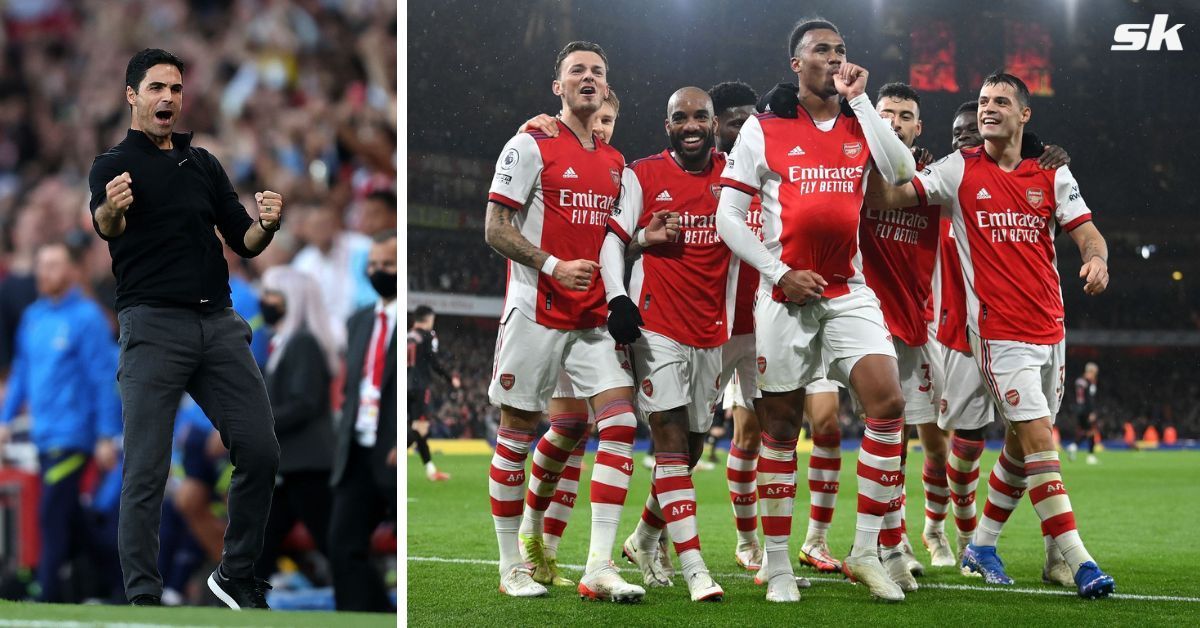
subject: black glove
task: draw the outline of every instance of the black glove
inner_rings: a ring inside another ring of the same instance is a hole
[[[757,111],[762,112],[769,111],[782,118],[796,118],[799,102],[797,85],[789,83],[779,83],[767,93],[760,98],[756,106]]]
[[[1024,158],[1031,158],[1035,159],[1040,157],[1045,150],[1043,142],[1039,139],[1037,135],[1028,131],[1024,131],[1022,138],[1022,145],[1020,157]]]
[[[609,310],[608,325],[609,333],[618,344],[631,344],[641,336],[640,327],[643,323],[638,306],[627,296],[618,296],[609,301],[608,306]]]

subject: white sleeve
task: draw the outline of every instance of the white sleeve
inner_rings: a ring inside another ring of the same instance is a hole
[[[866,94],[861,94],[848,102],[863,130],[872,158],[882,177],[893,186],[899,186],[911,180],[914,175],[916,167],[915,160],[910,149],[898,138],[889,125],[877,112]]]
[[[746,221],[752,197],[739,189],[727,185],[722,191],[718,205],[716,229],[721,238],[735,255],[755,268],[765,277],[775,284],[791,269],[768,251],[765,245],[748,225]]]
[[[614,231],[609,231],[606,235],[599,254],[600,272],[604,285],[607,302],[618,296],[626,296],[627,292],[624,285],[625,267],[625,256],[626,244]]]
[[[769,171],[765,155],[765,142],[761,126],[756,116],[750,116],[744,123],[733,148],[728,157],[721,178],[722,185],[740,190],[748,195],[753,196],[761,187]]]
[[[961,152],[956,151],[929,165],[914,177],[913,184],[923,205],[940,205],[944,208],[950,207],[955,204],[962,179],[965,165]]]
[[[1054,186],[1055,201],[1056,207],[1055,217],[1058,224],[1062,226],[1064,231],[1070,231],[1079,225],[1091,219],[1091,212],[1081,195],[1078,185],[1068,167],[1064,166],[1057,169],[1055,173]]]
[[[644,208],[643,191],[635,172],[626,166],[623,171],[621,181],[621,187],[617,202],[611,213],[607,223],[608,230],[616,235],[627,245],[635,233]]]
[[[517,133],[505,146],[497,162],[493,179],[488,196],[489,201],[498,203],[519,211],[527,205],[533,189],[540,179],[543,163],[536,140],[529,133]]]

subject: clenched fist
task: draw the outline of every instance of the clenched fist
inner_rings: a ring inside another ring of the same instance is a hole
[[[835,87],[838,93],[848,101],[864,93],[867,85],[868,72],[865,68],[851,63],[844,63],[834,78]]]
[[[254,194],[259,214],[260,223],[263,228],[269,231],[277,230],[282,216],[283,201],[280,194],[268,190]]]
[[[106,184],[106,203],[116,212],[120,215],[123,215],[131,205],[133,201],[133,196],[131,188],[132,180],[129,172],[123,172]]]
[[[553,278],[570,291],[586,291],[590,288],[593,278],[600,268],[599,264],[590,260],[582,259],[568,261],[560,260],[552,271]]]

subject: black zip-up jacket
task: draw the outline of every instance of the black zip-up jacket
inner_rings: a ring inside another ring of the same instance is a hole
[[[123,141],[95,159],[89,175],[93,224],[100,237],[108,241],[116,283],[116,310],[136,305],[187,307],[213,312],[231,306],[228,269],[214,226],[219,229],[226,243],[240,256],[248,258],[258,255],[244,247],[244,235],[253,222],[237,195],[220,162],[205,149],[191,146],[192,133],[172,133],[173,151],[161,150],[142,131],[130,130]],[[125,214],[126,228],[122,234],[111,239],[102,235],[95,220],[95,210],[106,201],[105,185],[122,172],[130,172],[133,202]]]

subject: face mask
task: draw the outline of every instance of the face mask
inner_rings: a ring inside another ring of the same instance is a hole
[[[274,326],[284,317],[286,310],[272,303],[261,303],[260,308],[261,314],[265,323],[269,326]]]
[[[395,297],[397,292],[397,274],[379,270],[369,274],[368,278],[372,286],[381,297],[385,299],[389,299]]]

